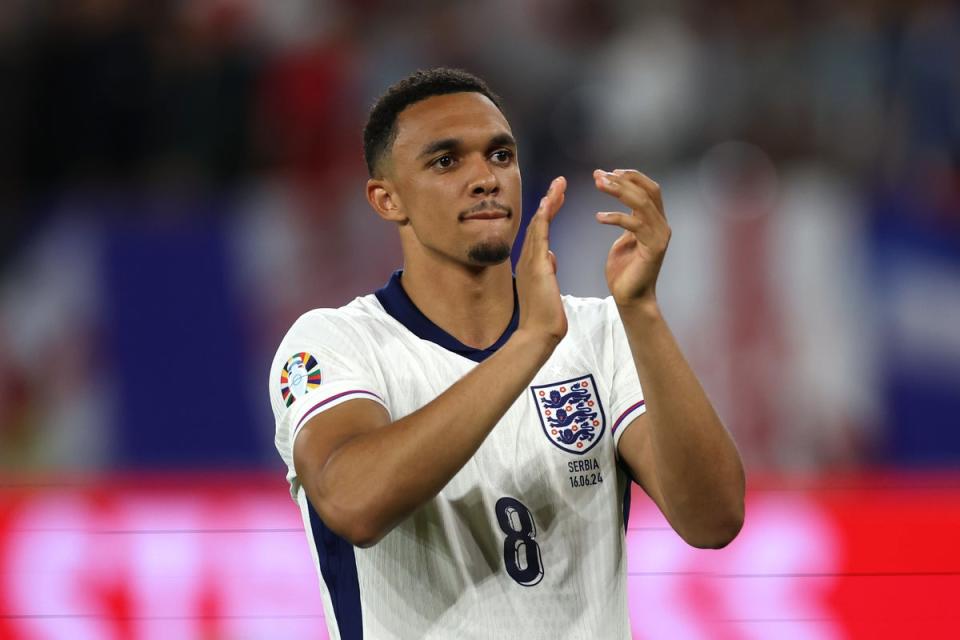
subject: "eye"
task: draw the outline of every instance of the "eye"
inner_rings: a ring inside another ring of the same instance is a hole
[[[510,162],[514,156],[513,152],[508,149],[498,149],[491,154],[491,158],[497,163],[506,164]]]
[[[432,163],[432,165],[438,168],[445,169],[452,167],[454,163],[454,159],[451,155],[447,154],[435,159]]]

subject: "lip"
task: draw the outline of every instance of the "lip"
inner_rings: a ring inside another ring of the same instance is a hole
[[[464,217],[463,220],[485,220],[504,219],[509,217],[509,213],[499,210],[491,210],[487,211],[481,211],[472,213]]]

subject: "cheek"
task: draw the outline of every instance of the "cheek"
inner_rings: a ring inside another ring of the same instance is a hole
[[[411,182],[411,203],[422,208],[439,209],[452,201],[458,190],[452,180],[445,180],[440,177],[425,174]]]
[[[411,188],[403,199],[405,212],[417,236],[427,242],[436,242],[456,232],[455,226],[459,212],[454,190],[448,186],[433,180],[421,180],[411,184]]]
[[[519,217],[521,202],[522,204],[522,183],[519,171],[513,171],[502,177],[502,182],[507,188],[508,197],[515,210]]]
[[[412,180],[404,191],[403,197],[404,209],[412,221],[429,217],[438,206],[441,197],[436,186],[425,180]]]

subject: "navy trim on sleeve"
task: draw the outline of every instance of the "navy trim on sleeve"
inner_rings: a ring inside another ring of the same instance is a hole
[[[435,324],[420,311],[409,297],[401,285],[402,270],[395,271],[389,281],[384,287],[374,293],[385,311],[419,338],[432,342],[452,352],[479,363],[492,355],[507,341],[517,328],[519,321],[519,307],[516,287],[514,283],[514,308],[512,317],[505,331],[494,344],[484,349],[478,349],[465,345]]]
[[[640,484],[633,476],[629,468],[622,459],[618,459],[616,465],[623,472],[626,478],[626,485],[622,499],[624,530],[627,531],[631,505],[632,491],[632,485],[636,483],[639,487]]]
[[[632,488],[633,483],[630,477],[628,475],[623,497],[623,521],[625,534],[628,529],[628,524],[631,506]]]
[[[319,555],[320,572],[329,592],[341,640],[363,640],[362,612],[355,554],[353,545],[329,529],[323,522],[307,499],[309,518],[314,542]]]

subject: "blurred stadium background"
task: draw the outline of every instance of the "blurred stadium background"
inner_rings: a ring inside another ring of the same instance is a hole
[[[401,259],[392,228],[376,219],[364,201],[360,131],[370,103],[385,86],[420,66],[462,66],[485,77],[504,98],[520,143],[526,202],[533,203],[555,174],[570,178],[569,198],[553,230],[562,286],[571,294],[605,295],[602,266],[613,233],[592,223],[592,212],[608,207],[590,187],[592,168],[638,167],[662,183],[674,237],[659,287],[668,319],[745,455],[750,478],[746,527],[738,540],[718,553],[685,548],[643,499],[635,499],[629,534],[631,620],[637,638],[812,638],[958,637],[960,622],[960,207],[960,9],[949,1],[817,0],[802,3],[528,0],[392,3],[379,0],[3,0],[0,4],[0,638],[325,638],[315,569],[274,448],[266,379],[270,358],[287,327],[306,308],[340,305],[383,284]]]

